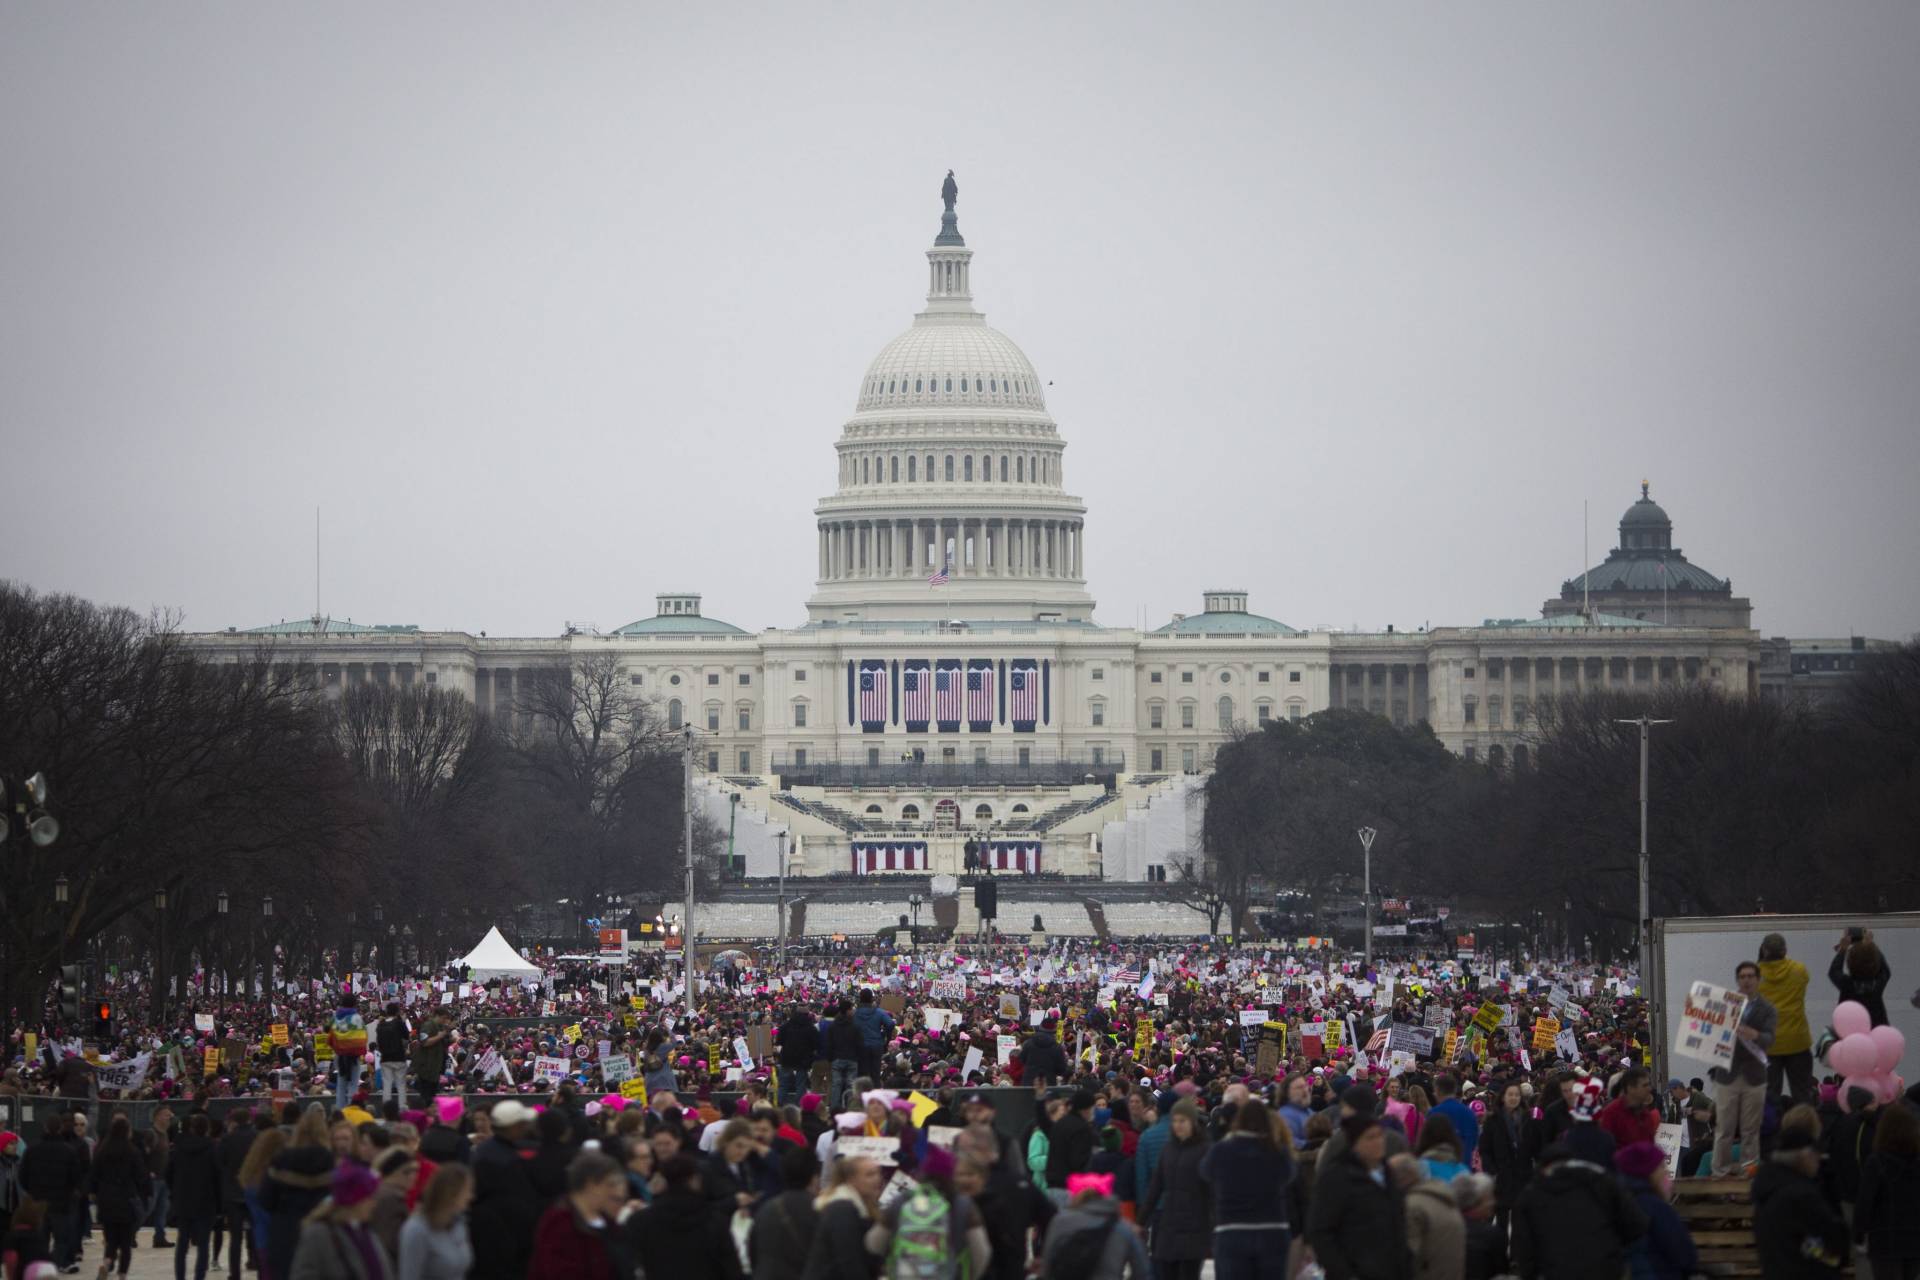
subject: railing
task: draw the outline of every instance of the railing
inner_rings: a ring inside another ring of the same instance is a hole
[[[1054,785],[1098,783],[1112,788],[1125,766],[1124,757],[1117,754],[1096,760],[1071,758],[1029,761],[899,761],[875,764],[774,760],[770,771],[780,777],[784,786],[883,786],[956,787],[1000,785]]]

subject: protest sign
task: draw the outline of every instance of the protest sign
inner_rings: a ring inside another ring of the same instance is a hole
[[[637,1077],[632,1077],[622,1081],[620,1085],[620,1093],[622,1097],[630,1101],[637,1102],[644,1106],[647,1100],[647,1090],[644,1080]]]
[[[915,1089],[910,1093],[907,1100],[911,1105],[910,1119],[916,1128],[924,1126],[926,1119],[939,1109],[939,1103]]]
[[[567,1059],[560,1057],[535,1056],[532,1073],[534,1080],[547,1083],[555,1083],[567,1077],[569,1066]]]
[[[1674,1046],[1674,1053],[1717,1067],[1729,1066],[1734,1059],[1736,1036],[1745,1001],[1742,994],[1696,980],[1691,985],[1683,1004]]]
[[[1154,1024],[1150,1018],[1142,1017],[1136,1022],[1134,1044],[1134,1051],[1137,1056],[1142,1056],[1148,1053],[1152,1045],[1154,1033]]]
[[[216,1047],[210,1047],[204,1051],[203,1064],[203,1072],[206,1077],[212,1077],[217,1074],[221,1060],[221,1050]]]
[[[1441,1056],[1442,1060],[1449,1063],[1453,1062],[1459,1047],[1459,1032],[1457,1028],[1447,1028]]]
[[[609,1085],[620,1083],[632,1077],[633,1073],[633,1065],[630,1057],[624,1054],[604,1056],[599,1062],[603,1081]]]
[[[848,1135],[840,1135],[834,1141],[835,1155],[845,1158],[865,1157],[882,1164],[891,1166],[895,1164],[900,1140],[889,1137],[871,1137]]]
[[[98,1088],[127,1091],[139,1088],[147,1076],[151,1061],[151,1053],[144,1053],[124,1063],[102,1064],[95,1068],[94,1073]]]
[[[967,986],[964,978],[950,977],[934,980],[929,987],[929,997],[935,1000],[950,1001],[958,1003],[966,1000]]]
[[[1269,1010],[1262,1008],[1242,1009],[1239,1014],[1239,1024],[1243,1027],[1257,1027],[1269,1020]]]
[[[1444,1029],[1450,1025],[1451,1017],[1449,1009],[1443,1004],[1436,1003],[1428,1006],[1424,1011],[1423,1018],[1423,1025],[1438,1029]]]
[[[962,1131],[960,1127],[950,1126],[927,1126],[926,1131],[928,1146],[949,1151],[953,1150]]]
[[[1532,1035],[1531,1048],[1537,1052],[1545,1052],[1554,1048],[1556,1039],[1561,1029],[1561,1025],[1557,1019],[1541,1017],[1534,1022]]]
[[[963,1062],[962,1073],[962,1081],[971,1081],[972,1074],[981,1069],[984,1057],[982,1050],[977,1046],[972,1046],[968,1050]]]
[[[1680,1173],[1680,1158],[1685,1145],[1685,1127],[1680,1123],[1663,1123],[1658,1126],[1654,1141],[1665,1156],[1670,1176],[1677,1178]]]
[[[1394,1054],[1404,1052],[1410,1058],[1432,1055],[1437,1032],[1434,1028],[1404,1023],[1391,1023],[1389,1029],[1388,1052],[1390,1061]]]
[[[1018,1049],[1018,1040],[1016,1036],[1008,1034],[999,1034],[996,1039],[996,1044],[998,1063],[1003,1066],[1010,1063],[1012,1054]]]
[[[194,1018],[195,1031],[202,1034],[211,1034],[215,1029],[215,1019],[211,1013],[195,1013]]]
[[[998,1016],[1002,1019],[1018,1019],[1021,1015],[1021,1005],[1018,994],[1002,992],[998,998]]]
[[[1502,1025],[1506,1010],[1500,1005],[1489,1001],[1483,1003],[1472,1019],[1472,1024],[1488,1033],[1492,1033]]]
[[[923,1015],[927,1029],[931,1032],[943,1033],[958,1024],[958,1015],[951,1009],[929,1007],[923,1010]]]
[[[736,1037],[733,1042],[733,1047],[737,1061],[743,1070],[752,1070],[755,1060],[745,1037]]]
[[[283,1023],[270,1024],[270,1034],[273,1045],[280,1047],[287,1047],[290,1043],[288,1024]]]
[[[1563,1027],[1555,1038],[1554,1049],[1558,1056],[1567,1062],[1577,1062],[1580,1056],[1577,1036],[1571,1028]]]

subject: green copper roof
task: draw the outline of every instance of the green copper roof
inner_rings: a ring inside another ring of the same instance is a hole
[[[420,628],[415,624],[370,625],[326,617],[312,617],[245,629],[247,634],[292,635],[347,634],[377,633],[392,634],[416,633]]]
[[[1208,611],[1182,618],[1155,629],[1151,634],[1267,634],[1290,635],[1301,634],[1296,629],[1274,619],[1245,612]]]
[[[1630,628],[1635,629],[1658,628],[1665,624],[1597,612],[1590,617],[1575,613],[1529,619],[1488,619],[1483,622],[1483,627],[1502,629],[1581,628]]]
[[[624,636],[637,636],[658,634],[701,635],[745,635],[749,633],[726,622],[693,614],[669,614],[644,618],[617,629],[613,634]]]

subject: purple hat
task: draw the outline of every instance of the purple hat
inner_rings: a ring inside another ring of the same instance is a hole
[[[343,1160],[335,1169],[331,1185],[331,1199],[336,1206],[345,1207],[356,1205],[372,1197],[378,1191],[380,1180],[372,1170],[351,1160]]]

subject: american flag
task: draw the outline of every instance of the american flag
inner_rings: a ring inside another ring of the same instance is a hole
[[[1029,723],[1038,720],[1037,673],[1030,669],[1016,668],[1009,673],[1010,688],[1009,715],[1014,722]]]
[[[953,669],[941,669],[935,673],[935,718],[940,721],[955,722],[961,720],[962,704],[959,676],[960,672]]]
[[[1122,984],[1137,985],[1141,980],[1141,973],[1137,968],[1127,967],[1121,969],[1114,974],[1112,980],[1114,984]]]
[[[887,715],[887,693],[884,670],[869,669],[860,672],[859,683],[859,717],[862,722],[884,722]]]
[[[994,716],[993,672],[986,668],[977,668],[967,672],[967,694],[968,720],[975,723],[990,723]]]
[[[936,586],[945,585],[949,582],[950,561],[944,563],[929,576],[928,581],[929,586]]]
[[[1382,1028],[1374,1033],[1368,1040],[1365,1046],[1365,1052],[1377,1054],[1385,1050],[1389,1041],[1389,1030]]]
[[[902,717],[909,723],[923,723],[930,719],[929,700],[929,672],[924,668],[908,668],[902,672]]]

